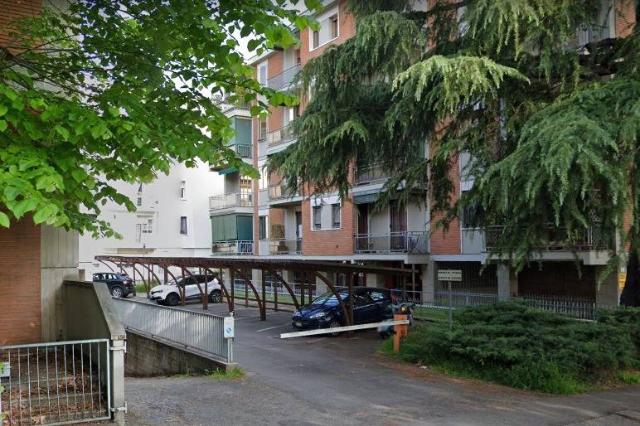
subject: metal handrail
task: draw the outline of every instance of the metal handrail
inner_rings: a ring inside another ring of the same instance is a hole
[[[280,73],[271,77],[267,81],[267,86],[272,89],[277,90],[284,88],[292,84],[300,71],[301,67],[301,63],[299,63],[284,70]]]
[[[253,197],[252,193],[248,192],[234,192],[236,193],[231,193],[215,195],[210,197],[209,200],[210,210],[216,210],[234,207],[253,207]]]
[[[427,254],[428,244],[428,233],[425,231],[400,231],[394,232],[371,234],[354,234],[354,252],[359,254],[368,253],[378,253],[382,254],[397,253],[422,254]]]
[[[269,147],[271,147],[279,145],[295,140],[296,136],[293,131],[293,127],[289,124],[278,129],[271,131],[267,133],[267,142]]]
[[[212,252],[216,254],[226,254],[231,255],[238,254],[249,255],[253,254],[253,240],[224,240],[222,241],[213,241],[212,246]]]

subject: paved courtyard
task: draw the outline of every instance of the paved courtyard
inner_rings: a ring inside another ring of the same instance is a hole
[[[129,410],[128,423],[135,425],[153,425],[165,423],[197,425],[229,425],[246,424],[297,425],[555,425],[573,424],[592,425],[640,425],[640,385],[576,396],[547,396],[473,381],[449,378],[418,367],[392,362],[377,354],[376,349],[380,342],[374,332],[361,332],[352,337],[321,337],[280,340],[279,334],[290,330],[290,313],[269,311],[266,322],[259,321],[257,309],[237,307],[235,352],[237,361],[247,374],[245,378],[235,381],[221,381],[206,377],[127,378],[126,388]],[[226,313],[223,305],[215,305],[209,310],[213,313]],[[201,305],[188,305],[187,309],[201,311]]]

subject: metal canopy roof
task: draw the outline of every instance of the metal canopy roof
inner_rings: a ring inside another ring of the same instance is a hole
[[[146,256],[142,257],[122,256],[96,256],[95,259],[99,261],[107,261],[119,264],[131,264],[135,263],[166,266],[250,269],[273,270],[310,271],[324,271],[352,273],[364,272],[390,276],[411,276],[412,272],[410,269],[351,264],[352,263],[323,262],[300,259],[263,259],[252,255],[242,259],[221,257],[160,257]]]

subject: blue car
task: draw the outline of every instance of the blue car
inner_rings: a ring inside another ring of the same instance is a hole
[[[316,298],[309,304],[294,313],[292,317],[292,324],[294,328],[301,330],[339,327],[346,324],[344,314],[336,297],[331,291]],[[361,324],[377,322],[387,319],[392,318],[392,303],[390,291],[385,289],[362,287],[355,287],[353,291],[354,301],[354,308],[353,312],[355,324]],[[342,288],[339,293],[345,303],[350,305],[348,290]]]

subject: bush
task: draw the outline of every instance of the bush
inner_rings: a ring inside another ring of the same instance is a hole
[[[572,393],[582,391],[599,381],[615,378],[621,371],[638,367],[640,315],[634,313],[603,315],[597,323],[580,322],[554,314],[537,311],[520,303],[509,302],[484,307],[465,309],[456,315],[453,331],[449,331],[446,324],[431,324],[419,327],[402,342],[400,356],[403,360],[428,364],[447,372],[489,380],[519,388],[555,393]]]

